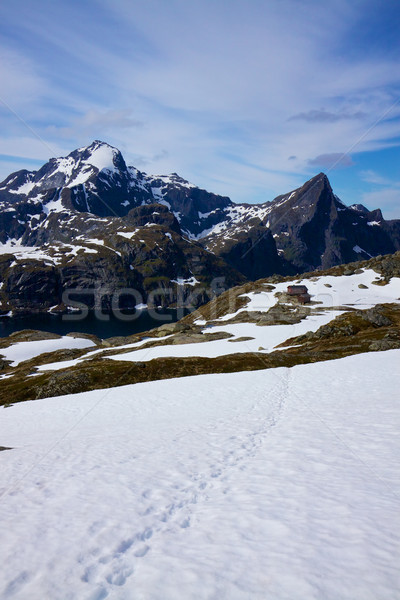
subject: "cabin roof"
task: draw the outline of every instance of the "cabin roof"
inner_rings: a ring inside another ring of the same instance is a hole
[[[289,285],[287,289],[291,292],[294,293],[306,293],[308,292],[308,288],[304,285]]]

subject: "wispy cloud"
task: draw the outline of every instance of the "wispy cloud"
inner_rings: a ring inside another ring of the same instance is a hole
[[[33,104],[43,102],[47,89],[47,84],[46,79],[41,76],[37,67],[35,60],[28,56],[23,50],[18,52],[3,45],[0,46],[1,54],[1,65],[0,69],[1,79],[1,87],[0,98],[7,104],[11,105],[16,110],[21,110],[29,112]]]
[[[389,178],[381,175],[372,170],[368,170],[362,171],[360,173],[362,180],[368,183],[379,186],[389,186],[396,187],[400,188],[400,178],[396,181]]]
[[[3,30],[11,33],[2,37],[0,50],[6,59],[0,68],[1,86],[8,102],[51,148],[64,153],[90,142],[93,138],[104,139],[122,150],[129,164],[145,165],[148,172],[178,172],[189,180],[240,201],[266,200],[301,183],[318,168],[351,167],[355,163],[341,153],[354,147],[358,162],[363,153],[372,153],[397,145],[400,135],[400,106],[395,105],[400,89],[399,57],[394,49],[388,50],[383,38],[371,38],[379,28],[365,25],[369,10],[375,21],[386,13],[384,5],[377,11],[373,0],[329,0],[323,3],[316,0],[244,3],[234,0],[230,2],[170,0],[117,0],[88,0],[84,3],[60,3],[42,0],[40,12],[35,4],[17,0],[11,5],[5,3],[2,9]],[[48,159],[48,151],[29,138],[28,131],[10,112],[0,106],[0,126],[5,154]]]
[[[359,111],[351,113],[344,113],[346,112],[336,113],[330,112],[323,109],[319,110],[311,110],[307,112],[300,113],[289,118],[288,121],[300,120],[312,123],[335,123],[342,120],[355,119],[362,119],[366,117],[366,113]]]
[[[331,169],[346,168],[354,165],[353,159],[349,155],[341,153],[332,153],[330,154],[323,154],[316,157],[308,161],[310,165],[326,169]]]
[[[81,116],[72,121],[69,127],[58,127],[54,125],[48,126],[45,130],[48,134],[52,136],[58,135],[69,138],[73,137],[75,138],[80,135],[91,136],[95,137],[99,131],[107,135],[111,132],[143,127],[144,123],[141,121],[133,118],[132,109],[121,109],[117,110],[110,110],[106,111],[90,110]]]

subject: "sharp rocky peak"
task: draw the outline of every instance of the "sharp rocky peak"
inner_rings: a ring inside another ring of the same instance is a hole
[[[303,192],[306,192],[314,190],[319,191],[323,189],[327,189],[327,191],[332,192],[332,188],[329,179],[325,173],[321,172],[303,184],[303,186],[299,189]]]

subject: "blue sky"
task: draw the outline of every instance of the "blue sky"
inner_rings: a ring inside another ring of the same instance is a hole
[[[322,170],[327,174],[337,195],[347,204],[361,202],[370,208],[382,207],[385,218],[400,218],[400,5],[398,0],[212,0],[38,0],[16,0],[0,4],[0,180],[19,168],[36,169],[53,156],[63,156],[97,138],[119,147],[128,163],[153,175],[176,172],[199,186],[232,198],[235,202],[263,202],[294,188]]]

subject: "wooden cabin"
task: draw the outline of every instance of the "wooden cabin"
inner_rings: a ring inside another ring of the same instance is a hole
[[[287,289],[287,295],[295,297],[298,301],[299,303],[304,304],[310,302],[311,298],[310,294],[308,292],[308,288],[304,285],[290,285]]]
[[[288,295],[292,295],[297,296],[301,294],[307,294],[308,292],[308,288],[304,285],[292,285],[288,286],[287,291]]]
[[[301,294],[297,296],[298,301],[302,304],[309,303],[311,299],[311,295],[307,292],[308,293]]]

